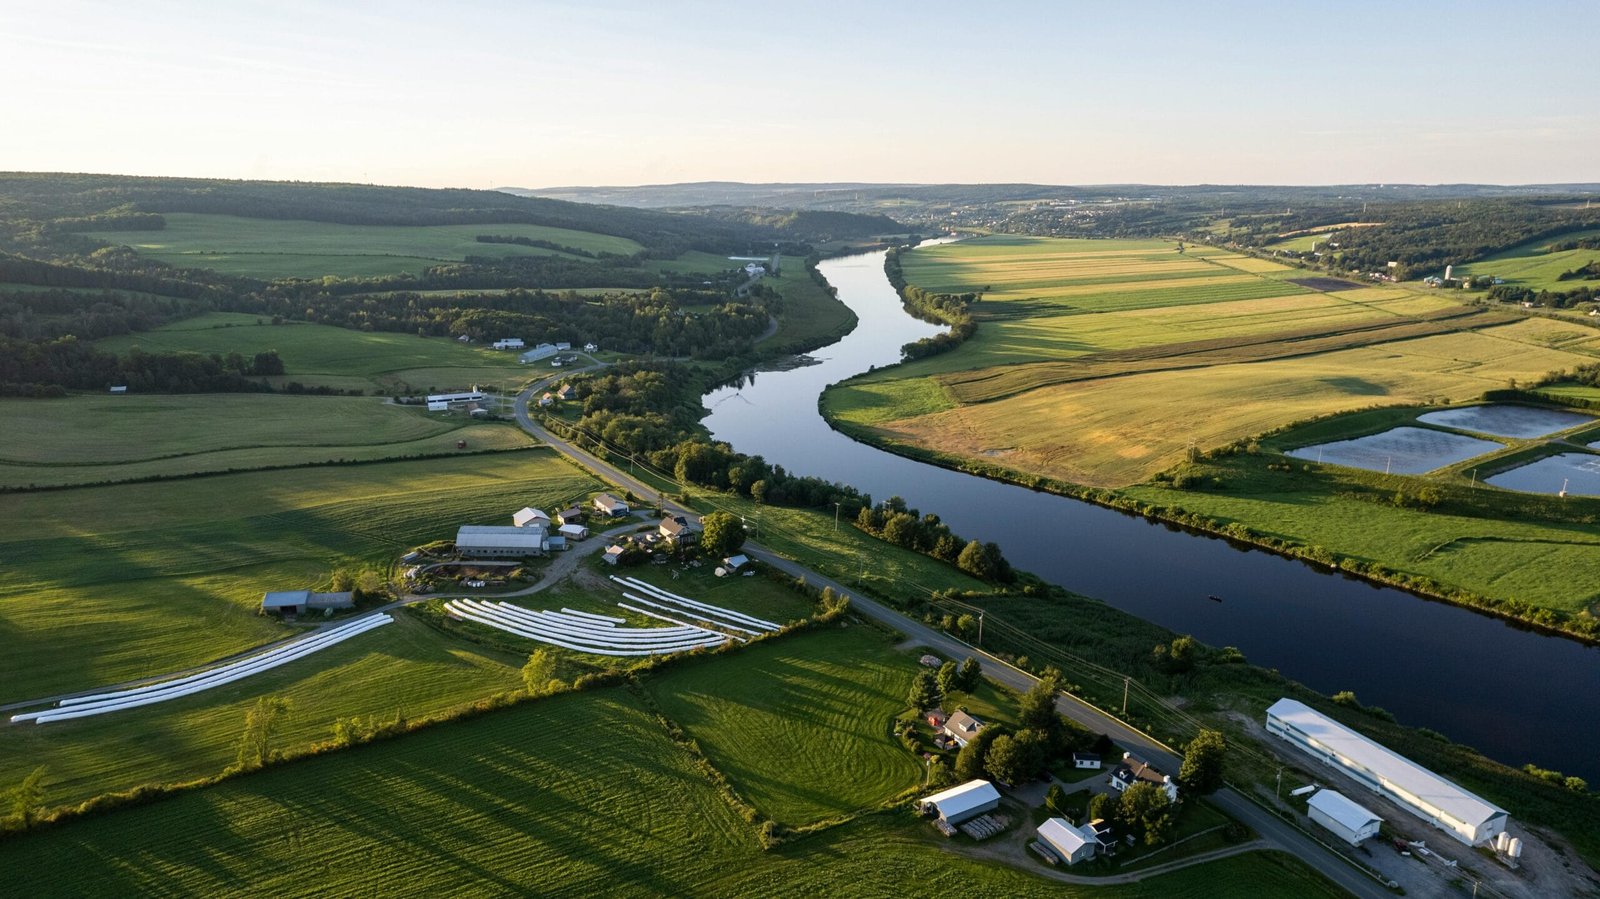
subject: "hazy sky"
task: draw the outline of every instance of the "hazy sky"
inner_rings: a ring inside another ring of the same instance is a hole
[[[1600,28],[1600,4],[1592,0],[1511,4],[1450,2],[1228,3],[797,2],[764,13],[759,3],[535,2],[328,3],[309,0],[169,2],[0,1],[0,169],[320,180],[468,187],[651,183],[697,180],[1107,183],[1600,182],[1600,61],[1590,41]]]

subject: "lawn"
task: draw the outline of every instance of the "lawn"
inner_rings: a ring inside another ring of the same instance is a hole
[[[114,482],[143,478],[309,464],[340,460],[368,460],[457,452],[457,440],[466,440],[470,450],[522,448],[535,443],[524,431],[507,424],[475,422],[463,415],[441,416],[383,403],[378,398],[303,397],[263,394],[204,394],[200,395],[87,395],[55,400],[0,400],[0,431],[20,437],[0,450],[0,486],[48,486]]]
[[[1136,897],[1335,895],[1331,887],[1296,861],[1275,854],[1251,853],[1130,886],[1077,888],[947,852],[933,830],[904,812],[879,813],[771,851],[761,852],[752,833],[628,692],[615,689],[559,697],[245,777],[221,785],[0,843],[0,859],[16,892],[32,896],[139,893],[355,896],[390,891],[403,882],[406,892],[447,894],[488,891],[560,896],[692,894],[714,896],[901,895],[909,882],[926,891],[986,889],[1005,896],[1081,895]]]
[[[913,655],[892,650],[884,634],[863,624],[853,624],[841,631],[834,628],[750,647],[734,663],[685,666],[646,679],[646,687],[667,716],[679,724],[754,807],[784,824],[800,826],[874,807],[921,782],[923,764],[890,735],[891,722],[902,709],[917,666]]]
[[[452,536],[459,523],[501,523],[524,504],[553,508],[600,488],[599,483],[546,449],[481,456],[223,475],[176,481],[17,494],[6,498],[8,513],[0,522],[0,556],[29,562],[0,569],[0,649],[8,663],[0,700],[18,700],[172,671],[243,650],[288,633],[255,613],[263,591],[325,584],[331,567],[370,564],[386,570],[410,546]]]
[[[1537,290],[1565,291],[1584,286],[1594,287],[1595,282],[1579,280],[1559,281],[1559,275],[1600,259],[1600,250],[1578,249],[1550,252],[1549,247],[1553,244],[1583,238],[1600,237],[1600,229],[1562,234],[1554,238],[1544,238],[1506,250],[1470,264],[1454,266],[1454,274],[1458,277],[1488,275],[1504,279],[1507,284]]]
[[[181,320],[156,330],[104,339],[95,344],[104,351],[122,354],[135,347],[150,351],[179,351],[249,355],[275,349],[284,363],[285,375],[274,380],[382,392],[422,392],[466,388],[476,384],[512,389],[537,374],[534,367],[519,365],[515,353],[465,345],[453,340],[390,332],[366,332],[326,325],[292,322],[276,325],[256,315],[218,312]]]
[[[631,254],[643,248],[634,241],[621,237],[527,224],[490,224],[411,226],[356,225],[187,213],[165,214],[166,228],[154,231],[91,232],[88,236],[116,245],[128,245],[151,257],[176,266],[209,268],[225,273],[257,278],[367,277],[404,272],[418,273],[427,266],[463,260],[466,256],[565,255],[551,249],[504,243],[479,243],[477,235],[512,236],[541,240],[593,253]]]

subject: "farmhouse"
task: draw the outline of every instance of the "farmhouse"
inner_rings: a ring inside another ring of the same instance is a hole
[[[564,384],[557,390],[556,395],[559,400],[568,401],[576,398],[577,394],[576,388],[571,384]]]
[[[492,345],[494,349],[499,350],[521,349],[525,346],[525,342],[520,338],[505,338],[494,341]]]
[[[519,363],[526,364],[534,362],[548,357],[554,354],[558,351],[556,347],[547,343],[542,343],[520,354],[518,358]]]
[[[1302,751],[1347,774],[1363,786],[1383,796],[1469,846],[1484,844],[1506,829],[1509,813],[1296,700],[1282,698],[1267,710],[1267,730]]]
[[[309,590],[267,592],[264,596],[261,607],[264,612],[277,612],[281,614],[302,614],[308,611],[331,609],[349,609],[354,607],[353,593],[348,591],[343,592],[315,593]]]
[[[630,511],[629,507],[626,503],[607,493],[603,493],[593,498],[592,503],[595,509],[602,514],[614,517],[625,515]]]
[[[1092,753],[1074,752],[1072,755],[1072,759],[1075,769],[1097,770],[1102,767],[1102,761],[1100,756]]]
[[[1370,811],[1335,791],[1324,789],[1314,794],[1308,802],[1308,814],[1311,820],[1329,830],[1351,846],[1357,846],[1364,840],[1378,834],[1383,820]]]
[[[521,557],[539,555],[546,550],[546,530],[543,524],[531,523],[525,527],[489,526],[464,525],[459,528],[455,542],[457,551],[466,558],[484,558]]]
[[[1070,866],[1078,862],[1093,858],[1098,848],[1095,832],[1086,825],[1082,827],[1074,826],[1064,818],[1052,817],[1038,827],[1037,833],[1043,843],[1066,864]]]
[[[943,729],[945,733],[955,740],[958,746],[963,747],[984,728],[985,724],[964,711],[957,711],[949,716],[945,722]]]
[[[665,539],[679,546],[686,546],[695,544],[698,539],[698,533],[690,524],[685,516],[672,516],[662,520],[659,525],[659,533]]]
[[[1123,792],[1136,783],[1151,783],[1163,788],[1170,802],[1178,802],[1178,789],[1171,777],[1162,773],[1145,762],[1125,752],[1123,756],[1123,762],[1114,769],[1110,777],[1110,784],[1118,793]]]
[[[548,528],[550,521],[550,517],[542,511],[528,506],[513,514],[513,524],[517,527],[525,527],[531,524],[537,524]]]
[[[973,780],[922,799],[917,806],[923,815],[936,814],[939,819],[953,825],[997,808],[1000,800],[1000,793],[990,782],[983,780]]]
[[[584,351],[588,353],[593,353],[598,351],[598,345],[592,342],[584,344]]]

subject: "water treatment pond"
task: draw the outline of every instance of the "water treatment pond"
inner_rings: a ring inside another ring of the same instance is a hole
[[[830,383],[899,361],[901,344],[942,330],[908,316],[883,271],[883,252],[826,260],[819,269],[861,321],[843,340],[814,352],[815,365],[760,372],[706,394],[704,404],[712,411],[705,423],[717,438],[793,471],[848,482],[880,499],[898,494],[925,512],[938,513],[961,535],[998,542],[1013,563],[1055,583],[1215,646],[1236,645],[1256,664],[1275,669],[1324,693],[1353,689],[1363,702],[1386,707],[1407,724],[1430,727],[1512,765],[1532,762],[1600,782],[1600,755],[1594,751],[1595,722],[1600,720],[1600,690],[1583,688],[1600,682],[1600,651],[1563,638],[1545,636],[1454,606],[1418,597],[1093,505],[923,464],[854,441],[830,428],[817,410],[818,395]]]
[[[1490,435],[1527,439],[1548,435],[1594,421],[1592,417],[1578,413],[1510,404],[1493,404],[1441,410],[1424,414],[1418,417],[1418,421],[1429,424]]]
[[[1398,427],[1383,432],[1352,439],[1313,445],[1288,451],[1286,455],[1305,460],[1395,474],[1420,474],[1503,448],[1501,443],[1429,429],[1412,427]]]
[[[1493,486],[1533,493],[1558,494],[1564,487],[1570,495],[1600,496],[1600,456],[1584,453],[1563,453],[1540,459],[1486,478],[1485,482]]]

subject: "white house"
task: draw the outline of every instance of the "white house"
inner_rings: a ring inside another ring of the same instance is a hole
[[[526,343],[520,338],[505,338],[494,341],[492,345],[494,349],[499,350],[524,349]]]
[[[1267,731],[1345,774],[1363,786],[1387,798],[1469,846],[1484,844],[1506,829],[1509,819],[1508,812],[1328,717],[1295,700],[1282,698],[1267,710]]]
[[[1038,836],[1063,862],[1069,866],[1094,857],[1098,846],[1094,831],[1086,826],[1081,828],[1073,825],[1063,818],[1052,817],[1038,827]]]
[[[570,342],[558,342],[553,345],[557,351],[568,351],[572,348]]]
[[[957,711],[946,719],[943,729],[945,733],[955,740],[958,746],[963,748],[984,728],[985,724],[964,711]]]
[[[603,493],[593,498],[592,503],[595,509],[601,513],[609,516],[616,517],[628,514],[630,508],[625,502],[607,493]]]
[[[593,342],[585,343],[584,351],[588,353],[593,353],[598,351],[599,347]]]
[[[530,524],[539,524],[547,528],[551,520],[547,514],[540,510],[529,507],[525,508],[513,514],[513,524],[517,527],[524,527]]]
[[[1334,790],[1323,789],[1314,794],[1308,802],[1308,814],[1310,819],[1332,832],[1351,846],[1356,846],[1366,839],[1377,835],[1383,822],[1377,815]]]
[[[936,814],[941,819],[953,825],[997,808],[1000,801],[1000,793],[990,782],[983,780],[974,780],[927,797],[918,802],[918,808],[925,814]]]
[[[1178,788],[1170,776],[1164,774],[1147,763],[1125,752],[1123,756],[1123,762],[1114,769],[1110,777],[1110,784],[1119,793],[1138,783],[1151,783],[1163,788],[1170,802],[1178,802]]]

